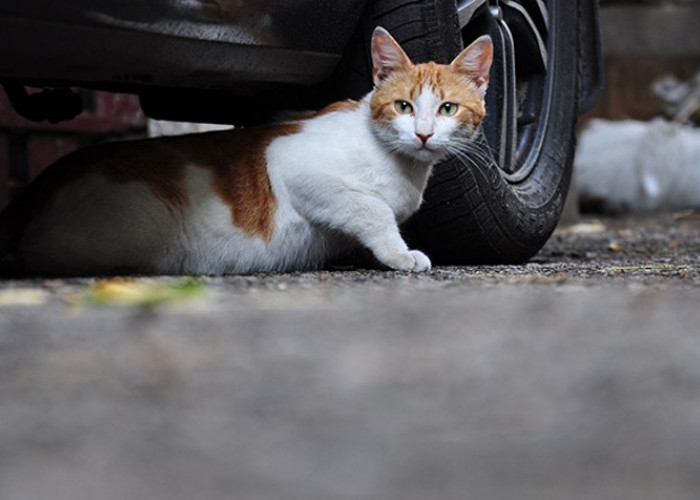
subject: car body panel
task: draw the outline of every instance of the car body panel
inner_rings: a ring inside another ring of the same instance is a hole
[[[117,86],[130,88],[150,85],[190,89],[227,88],[234,82],[240,87],[261,82],[308,84],[318,83],[328,76],[340,59],[342,52],[353,33],[366,0],[206,0],[167,0],[131,1],[109,0],[74,0],[59,2],[52,0],[5,0],[0,6],[0,77],[24,81],[48,81],[54,84],[67,83],[99,87]]]
[[[346,64],[345,73],[337,71],[348,50],[369,42],[358,30],[363,12],[374,7],[372,0],[64,0],[3,0],[0,4],[0,82],[14,86],[59,87],[75,86],[139,94],[144,111],[152,117],[198,121],[249,123],[267,119],[281,108],[302,109],[323,105],[330,100],[349,96],[328,89],[357,69]],[[603,78],[597,20],[598,6],[596,0],[579,0],[579,107],[582,112],[593,104],[600,94]],[[66,111],[64,120],[74,116]]]

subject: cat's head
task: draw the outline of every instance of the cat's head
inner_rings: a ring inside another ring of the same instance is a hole
[[[424,161],[436,161],[456,151],[461,151],[473,138],[485,115],[484,97],[487,87],[493,51],[491,39],[487,36],[480,37],[465,49],[448,65],[433,63],[413,64],[399,45],[384,28],[378,27],[374,30],[371,46],[375,89],[371,97],[370,104],[374,128],[380,138],[390,150]]]

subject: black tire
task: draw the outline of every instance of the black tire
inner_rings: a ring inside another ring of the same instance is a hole
[[[436,166],[421,209],[402,229],[409,245],[424,250],[435,264],[500,263],[519,263],[531,258],[544,244],[558,223],[569,186],[575,142],[578,94],[578,10],[575,5],[563,7],[554,0],[543,1],[501,2],[507,16],[500,22],[494,16],[496,10],[484,3],[466,26],[460,27],[455,0],[373,0],[364,20],[361,40],[356,40],[355,47],[362,45],[365,49],[347,55],[343,70],[347,94],[357,96],[368,90],[371,64],[367,50],[371,31],[377,24],[387,28],[416,63],[431,60],[448,64],[464,44],[482,33],[491,33],[496,49],[487,100],[487,117],[478,144],[482,154],[473,156],[470,164],[453,159]],[[539,60],[530,60],[535,34],[529,34],[519,16],[533,6],[548,17],[547,22],[535,18],[534,27],[539,27],[546,63],[538,66]],[[510,77],[517,77],[518,98],[511,114],[503,111],[507,91]],[[513,139],[506,139],[500,124],[504,115],[515,125],[515,111],[526,124],[510,127]],[[513,40],[523,42],[524,47],[499,41],[504,22],[513,34]],[[510,157],[497,153],[494,144],[513,140]],[[532,122],[521,118],[528,109]]]

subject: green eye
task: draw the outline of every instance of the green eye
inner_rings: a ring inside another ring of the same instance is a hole
[[[455,114],[456,113],[459,106],[457,104],[449,102],[445,102],[440,106],[439,110],[439,114],[446,116],[451,116]]]
[[[408,101],[396,100],[394,106],[396,110],[399,114],[408,114],[413,112],[413,108],[411,104]]]

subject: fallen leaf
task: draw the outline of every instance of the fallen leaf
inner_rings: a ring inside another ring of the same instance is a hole
[[[0,306],[6,306],[21,305],[25,306],[34,305],[40,305],[47,302],[49,295],[45,290],[29,288],[19,288],[17,289],[12,289],[0,290]]]
[[[165,283],[158,281],[149,281],[138,279],[113,278],[101,280],[92,285],[81,301],[90,304],[120,304],[150,307],[166,302],[200,297],[204,290],[203,282],[194,278],[188,278],[172,283]]]

